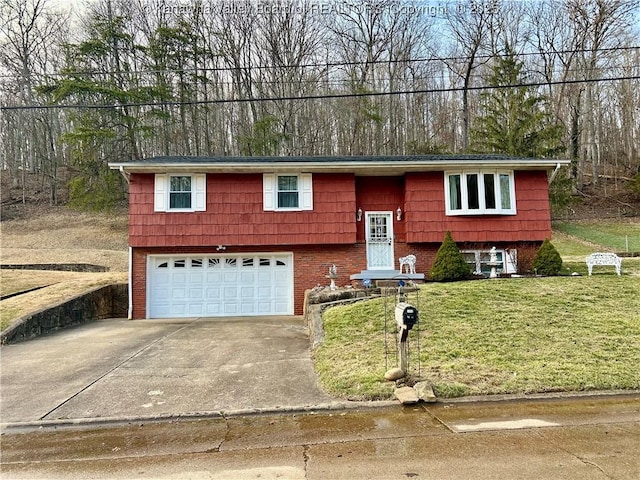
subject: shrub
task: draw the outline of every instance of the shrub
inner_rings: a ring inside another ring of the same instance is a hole
[[[430,278],[435,281],[451,281],[465,278],[470,275],[471,270],[457,246],[452,238],[451,233],[447,231],[443,242],[438,251],[433,265],[430,271]]]
[[[631,191],[637,195],[640,195],[640,173],[637,173],[631,180],[629,184],[629,187]]]
[[[533,263],[539,249],[538,245],[530,244],[525,244],[527,245],[519,244],[517,250],[517,274],[529,274],[533,273]]]
[[[104,169],[94,177],[82,173],[69,181],[69,206],[80,210],[91,211],[111,211],[123,198],[122,180],[117,172]]]
[[[549,239],[545,239],[537,253],[533,263],[533,267],[537,274],[541,275],[550,276],[558,275],[562,267],[562,261],[561,257]]]
[[[571,206],[573,200],[572,193],[574,186],[574,180],[568,176],[560,174],[555,179],[549,186],[549,196],[552,216],[561,216],[566,209]]]

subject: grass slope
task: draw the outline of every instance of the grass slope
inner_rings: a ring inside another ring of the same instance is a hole
[[[585,234],[580,238],[561,233],[554,235],[553,244],[565,260],[564,273],[578,272],[583,276],[510,279],[447,283],[429,283],[421,286],[419,294],[408,299],[418,305],[421,321],[420,332],[411,332],[410,373],[431,381],[438,397],[452,397],[476,394],[522,393],[640,388],[640,258],[624,258],[622,277],[615,275],[613,267],[600,267],[592,277],[588,277],[584,256],[604,248],[588,241]],[[349,399],[381,399],[390,397],[396,384],[382,379],[386,369],[397,365],[393,310],[395,299],[391,297],[327,309],[324,314],[325,341],[313,354],[322,385],[329,393]]]
[[[630,252],[640,252],[640,222],[635,222],[592,221],[588,222],[554,222],[553,226],[555,230],[571,236],[576,237],[592,244],[601,246],[608,250],[619,252],[624,252],[628,250]]]
[[[0,301],[0,329],[3,330],[21,317],[59,303],[101,285],[128,282],[128,256],[127,250],[128,228],[128,218],[125,211],[114,214],[82,213],[62,207],[45,208],[29,210],[17,218],[0,222],[2,237],[2,248],[0,252],[1,264],[76,263],[88,263],[107,267],[110,271],[103,273],[80,273],[45,270],[0,270],[0,294],[4,296],[30,288],[44,286],[42,289]]]
[[[460,395],[640,388],[640,290],[640,276],[618,276],[605,274],[591,277],[556,277],[427,284],[420,289],[417,304],[421,313],[420,376],[432,382],[438,397],[452,397]],[[390,355],[385,358],[385,306],[383,298],[348,306],[332,308],[325,313],[325,342],[314,355],[322,383],[329,392],[343,397],[370,399],[389,397],[394,385],[383,380],[387,358],[390,366],[395,366],[395,333],[387,334],[387,345]],[[410,369],[417,373],[417,332],[412,332],[410,339],[413,353]],[[387,326],[393,330],[393,311],[387,306]]]

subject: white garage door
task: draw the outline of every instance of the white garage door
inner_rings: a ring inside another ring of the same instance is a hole
[[[289,315],[293,314],[293,263],[292,254],[270,254],[152,256],[148,257],[147,311],[149,318],[160,318],[214,316]]]

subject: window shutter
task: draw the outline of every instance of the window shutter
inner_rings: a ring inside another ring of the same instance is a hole
[[[154,199],[154,211],[159,212],[163,212],[167,210],[167,175],[161,174],[155,174]]]
[[[206,211],[206,174],[197,174],[193,176],[193,186],[192,184],[193,192],[193,206],[195,211]]]
[[[268,174],[264,173],[263,176],[263,209],[266,211],[270,211],[275,210],[275,174]]]
[[[300,205],[302,210],[313,210],[313,202],[312,179],[312,173],[304,173],[299,175],[300,183],[300,190],[301,200]]]

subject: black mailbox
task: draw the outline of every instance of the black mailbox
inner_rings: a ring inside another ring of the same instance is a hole
[[[399,327],[404,329],[411,330],[418,321],[418,312],[417,308],[407,303],[402,302],[397,304],[395,313],[397,323]]]

